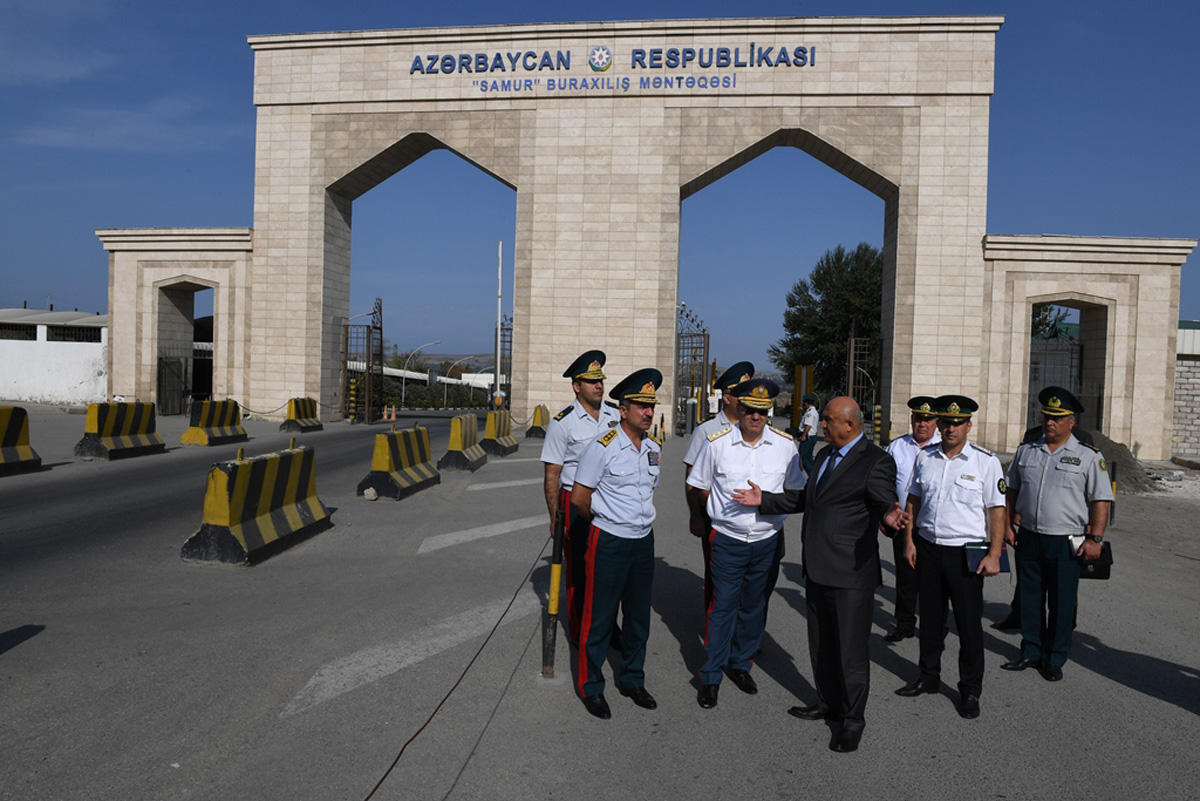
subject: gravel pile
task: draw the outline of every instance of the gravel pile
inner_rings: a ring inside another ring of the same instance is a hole
[[[1140,461],[1136,459],[1126,445],[1111,440],[1101,433],[1093,432],[1094,444],[1101,450],[1111,475],[1115,470],[1118,494],[1140,494],[1160,491],[1164,489],[1161,483],[1150,476]]]

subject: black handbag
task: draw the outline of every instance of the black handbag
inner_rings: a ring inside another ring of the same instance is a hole
[[[1105,541],[1101,543],[1101,555],[1095,559],[1086,559],[1079,556],[1080,579],[1108,580],[1110,577],[1113,560],[1111,547],[1109,542]]]

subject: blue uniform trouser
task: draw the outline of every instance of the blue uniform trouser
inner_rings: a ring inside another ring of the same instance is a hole
[[[1067,662],[1074,625],[1079,577],[1079,563],[1074,557],[1069,538],[1065,536],[1044,535],[1021,527],[1018,533],[1018,546],[1016,550],[1023,658],[1034,660],[1060,667]],[[1043,592],[1049,610],[1043,610]]]
[[[654,561],[653,532],[642,538],[634,539],[616,537],[593,526],[589,527],[584,570],[584,585],[575,590],[583,592],[576,683],[577,692],[584,697],[600,694],[606,685],[601,671],[609,649],[618,606],[623,613],[622,624],[620,673],[616,680],[619,686],[629,688],[644,687],[644,665],[649,628]]]
[[[699,680],[705,684],[720,684],[723,668],[749,670],[761,643],[765,624],[768,588],[778,549],[780,534],[776,534],[764,540],[748,543],[714,532],[710,534],[711,543],[713,586],[713,601],[709,611],[705,641],[706,661],[699,671]]]

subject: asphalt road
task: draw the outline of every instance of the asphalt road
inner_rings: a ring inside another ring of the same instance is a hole
[[[521,440],[521,450],[474,473],[442,472],[442,484],[399,502],[357,499],[353,490],[368,468],[373,427],[339,425],[299,438],[317,448],[317,493],[333,511],[334,527],[250,569],[183,563],[178,549],[199,524],[206,467],[235,448],[189,449],[119,462],[75,462],[68,456],[82,417],[34,417],[34,443],[52,469],[0,481],[0,799],[362,799],[418,730],[375,799],[686,798],[690,797],[968,799],[1198,798],[1200,774],[1194,755],[1200,745],[1200,590],[1194,525],[1200,502],[1151,496],[1124,498],[1112,536],[1117,557],[1113,581],[1084,584],[1075,649],[1061,684],[998,670],[1017,651],[1018,637],[988,629],[982,718],[964,722],[953,710],[957,639],[948,637],[942,695],[902,700],[891,693],[916,675],[917,643],[883,644],[891,612],[890,572],[879,594],[872,647],[872,690],[863,745],[855,755],[831,754],[825,724],[796,721],[784,713],[789,704],[812,701],[799,570],[799,520],[788,522],[789,548],[758,665],[759,695],[745,696],[727,682],[714,710],[698,709],[692,677],[701,660],[700,553],[685,525],[680,440],[668,440],[657,504],[655,586],[647,685],[660,701],[654,713],[639,709],[609,689],[612,721],[588,717],[570,688],[572,652],[559,636],[555,680],[540,678],[539,612],[549,573],[543,555],[548,529],[540,486],[539,440]],[[267,452],[287,444],[268,424],[252,424],[247,453]],[[1012,590],[1005,576],[987,582],[985,615],[998,619]],[[430,421],[436,456],[445,451],[446,423]],[[470,661],[498,620],[498,629],[472,665]]]

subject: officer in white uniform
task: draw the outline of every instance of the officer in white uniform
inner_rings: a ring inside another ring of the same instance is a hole
[[[648,367],[625,378],[609,393],[619,401],[620,423],[587,445],[581,453],[571,496],[572,511],[589,524],[583,574],[581,615],[576,687],[589,713],[606,720],[611,714],[602,692],[606,683],[601,672],[619,605],[623,612],[620,669],[616,682],[620,693],[645,709],[656,709],[656,702],[644,686],[644,664],[649,627],[654,560],[653,523],[656,515],[652,497],[660,476],[661,444],[647,434],[654,421],[657,388],[662,385],[662,372]]]
[[[708,535],[712,557],[713,600],[708,612],[705,631],[706,660],[699,672],[698,704],[703,708],[715,707],[723,671],[745,693],[756,694],[757,686],[749,671],[762,640],[765,623],[769,575],[777,568],[776,556],[785,514],[766,515],[734,501],[731,494],[737,489],[749,489],[751,481],[767,492],[804,489],[806,478],[790,436],[766,425],[767,413],[780,389],[773,381],[763,378],[741,382],[733,391],[740,405],[738,426],[711,433],[686,481],[705,498],[707,514],[713,523]]]
[[[689,531],[701,541],[704,570],[704,609],[707,616],[712,599],[712,589],[710,541],[708,534],[711,529],[711,523],[705,511],[704,501],[699,492],[686,481],[710,435],[718,431],[737,426],[739,418],[739,402],[733,391],[737,385],[752,378],[755,368],[750,361],[740,361],[727,368],[715,382],[715,388],[721,391],[722,409],[716,415],[695,428],[683,459],[685,466],[685,497],[689,511]]]
[[[1062,680],[1062,667],[1068,658],[1075,617],[1081,559],[1099,558],[1113,494],[1104,459],[1100,451],[1079,441],[1073,434],[1076,418],[1084,406],[1064,387],[1048,386],[1038,396],[1043,416],[1043,437],[1018,448],[1008,472],[1008,509],[1016,534],[1007,535],[1016,546],[1022,641],[1020,658],[1000,666],[1008,671],[1036,667],[1047,681]],[[1043,610],[1042,597],[1046,597],[1049,612]]]
[[[589,350],[578,357],[563,373],[563,377],[570,378],[575,400],[555,416],[548,425],[540,458],[544,465],[544,493],[554,535],[561,538],[566,586],[566,604],[568,612],[568,633],[572,643],[578,643],[580,596],[576,589],[582,584],[583,551],[587,540],[587,524],[571,514],[570,495],[580,454],[584,447],[598,436],[619,423],[619,414],[615,405],[604,402],[604,375],[602,368],[606,360],[605,352],[598,350]]]
[[[898,695],[909,697],[939,692],[941,657],[944,646],[947,603],[952,608],[959,637],[959,714],[965,718],[978,718],[984,666],[982,619],[984,577],[999,573],[1007,516],[1004,505],[1005,479],[997,456],[967,441],[977,403],[966,396],[943,395],[932,401],[942,439],[940,444],[925,447],[917,458],[908,492],[907,512],[912,517],[905,530],[906,558],[918,573],[920,626],[920,678],[896,691]],[[971,546],[983,555],[972,570]]]
[[[902,507],[906,504],[909,485],[917,455],[924,447],[940,443],[940,436],[937,430],[937,418],[932,411],[933,396],[916,396],[909,399],[911,433],[894,440],[887,446],[887,452],[892,455],[897,467],[896,493],[898,502]],[[895,628],[883,638],[886,642],[896,643],[915,635],[918,586],[916,573],[905,557],[905,539],[902,532],[883,527],[885,535],[891,538],[895,571],[896,598],[895,607]]]
[[[814,448],[817,437],[820,431],[816,397],[807,394],[802,397],[804,410],[800,423],[799,443],[798,447],[803,468],[806,472],[810,471],[814,463]]]

